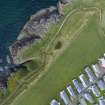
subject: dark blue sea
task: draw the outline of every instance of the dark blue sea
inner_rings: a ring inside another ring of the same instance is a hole
[[[2,58],[3,62],[3,64],[6,64],[6,57],[9,53],[8,47],[14,42],[19,34],[19,33],[24,25],[32,14],[36,13],[37,11],[43,8],[44,8],[48,7],[52,5],[56,5],[57,1],[58,0],[0,0],[0,62]]]

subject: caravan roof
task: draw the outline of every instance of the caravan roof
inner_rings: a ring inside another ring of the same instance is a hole
[[[102,75],[102,71],[98,64],[94,64],[93,63],[92,68],[97,78],[101,77]]]
[[[85,71],[88,77],[90,82],[94,83],[97,79],[95,75],[92,70],[88,67],[87,68],[86,66]]]
[[[105,105],[105,101],[103,97],[101,97],[97,100],[99,101],[99,105]]]
[[[78,92],[79,93],[81,93],[83,90],[83,85],[80,83],[79,83],[77,79],[73,79],[75,80],[72,80],[74,85]]]
[[[99,61],[100,66],[104,68],[105,68],[105,60],[103,56],[102,58],[98,59]]]
[[[86,78],[84,74],[81,74],[79,77],[79,78],[82,83],[85,89],[86,88],[89,86],[89,82]]]
[[[105,82],[103,80],[99,80],[97,83],[97,84],[100,89],[101,90],[105,90]]]
[[[101,95],[100,91],[96,85],[95,84],[91,86],[91,89],[93,93],[96,97],[99,97]]]
[[[70,104],[70,100],[68,96],[64,90],[60,92],[60,97],[63,101],[65,105],[69,105]]]
[[[94,103],[94,100],[92,96],[90,95],[92,94],[86,93],[83,95],[86,100],[92,104]]]
[[[87,105],[87,103],[85,99],[84,98],[80,98],[79,102],[80,100],[80,105]]]
[[[50,104],[51,105],[60,105],[59,101],[58,103],[55,99],[53,99]]]
[[[76,95],[72,87],[71,86],[70,84],[67,88],[68,91],[71,96],[75,96]]]

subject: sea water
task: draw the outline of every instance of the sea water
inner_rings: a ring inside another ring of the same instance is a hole
[[[7,63],[6,58],[6,57],[9,53],[9,51],[8,47],[14,42],[15,42],[16,39],[19,34],[19,33],[26,22],[27,22],[31,15],[35,13],[39,10],[43,8],[46,8],[52,5],[56,5],[58,0],[0,0],[0,65],[5,65]]]

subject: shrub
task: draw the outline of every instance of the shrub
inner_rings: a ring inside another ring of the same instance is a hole
[[[62,46],[62,42],[60,41],[59,40],[55,46],[55,49],[60,49]]]

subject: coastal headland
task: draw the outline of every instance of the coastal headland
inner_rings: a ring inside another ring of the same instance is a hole
[[[21,52],[22,51],[25,49],[28,49],[26,48],[30,47],[31,44],[36,43],[40,41],[45,37],[45,32],[46,34],[48,30],[51,25],[52,24],[56,24],[54,23],[59,22],[60,15],[61,17],[63,14],[63,5],[68,3],[69,2],[71,1],[67,0],[60,0],[57,4],[57,6],[52,6],[48,8],[44,9],[43,9],[39,11],[35,14],[31,16],[29,20],[25,25],[18,36],[16,41],[9,47],[14,63],[18,63],[18,59],[17,58],[18,56]]]

